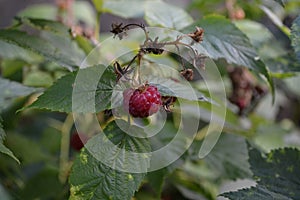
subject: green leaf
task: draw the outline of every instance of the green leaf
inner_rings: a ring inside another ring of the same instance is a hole
[[[260,152],[255,149],[249,151],[251,169],[255,177],[259,177],[260,180],[258,182],[259,185],[263,185],[269,190],[273,192],[278,193],[291,198],[298,198],[300,195],[300,151],[296,149],[290,148],[286,148],[282,149],[278,149],[274,150],[267,154],[266,155],[266,159],[262,157]]]
[[[5,139],[5,132],[3,128],[2,122],[2,118],[0,116],[0,152],[9,156],[14,159],[14,160],[20,164],[20,162],[17,157],[13,154],[13,152],[4,145],[3,142]]]
[[[52,85],[53,81],[53,79],[50,74],[46,72],[40,71],[36,70],[38,71],[33,71],[29,73],[28,74],[24,79],[23,82],[25,85],[35,87],[48,87]]]
[[[31,26],[40,30],[48,31],[61,35],[65,36],[69,36],[70,34],[70,29],[66,26],[59,22],[45,19],[32,18],[24,17],[16,17],[14,18],[20,22],[18,23],[26,24]]]
[[[240,20],[235,22],[235,24],[239,29],[245,33],[254,47],[256,48],[259,55],[264,61],[264,62],[268,67],[273,76],[274,74],[282,75],[283,73],[298,72],[300,71],[300,63],[296,60],[296,56],[288,52],[282,45],[278,39],[274,37],[270,31],[264,26],[260,23],[248,20]]]
[[[145,12],[145,19],[149,26],[159,26],[167,28],[172,28],[178,30],[183,28],[191,24],[193,21],[192,17],[185,11],[182,9],[166,3],[162,1],[150,1],[146,3]]]
[[[38,54],[43,56],[47,59],[51,61],[56,62],[66,67],[70,70],[73,70],[75,67],[80,65],[83,59],[84,55],[76,53],[74,49],[68,49],[75,46],[69,44],[66,37],[56,37],[46,33],[44,36],[48,39],[44,39],[31,35],[30,35],[25,32],[20,31],[16,30],[12,30],[6,29],[8,30],[0,30],[0,40],[12,44],[16,45],[25,49],[30,50]]]
[[[158,199],[160,198],[163,187],[164,182],[166,177],[168,177],[173,171],[184,163],[184,156],[177,156],[180,158],[176,160],[176,161],[169,165],[161,169],[154,171],[148,172],[147,175],[147,179],[150,186],[153,189],[155,197]],[[160,149],[164,147],[169,144],[174,138],[175,134],[178,130],[174,127],[174,124],[169,121],[167,121],[164,125],[164,127],[154,136],[148,139],[150,140],[152,152]],[[187,138],[182,137],[177,140],[175,147],[176,145],[176,150],[172,149],[166,149],[164,152],[164,156],[167,157],[173,157],[175,152],[177,155],[177,153],[184,152],[186,149],[187,142]]]
[[[298,60],[297,59],[295,54],[288,54],[286,55],[274,58],[264,59],[265,63],[269,66],[270,71],[272,74],[272,76],[279,76],[290,73],[299,72],[300,72],[300,64]]]
[[[66,26],[59,22],[45,19],[40,19],[21,17],[16,17],[20,24],[24,25],[29,26],[35,29],[34,31],[38,32],[38,39],[48,42],[43,45],[49,45],[53,46],[54,52],[44,50],[36,45],[31,44],[27,42],[29,44],[29,50],[34,51],[39,54],[44,56],[45,58],[58,63],[58,64],[62,64],[68,67],[75,67],[80,65],[85,56],[82,50],[78,48],[77,43],[72,40],[70,32],[70,28]],[[47,53],[53,57],[52,59],[46,57]],[[18,45],[26,49],[28,49],[24,46],[22,46],[23,42]]]
[[[44,169],[33,176],[29,178],[29,179],[24,185],[24,187],[19,194],[21,198],[25,200],[36,199],[55,199],[60,195],[61,195],[63,190],[61,189],[65,186],[63,186],[58,179],[58,171],[59,170],[48,167],[44,168]]]
[[[5,144],[1,143],[4,141],[0,142],[0,152],[7,155],[12,158],[19,164],[20,164],[20,161],[19,160],[10,149],[3,145]],[[1,129],[0,127],[0,131],[1,133]]]
[[[129,4],[128,1],[124,0],[104,0],[103,5],[103,12],[107,12],[123,18],[135,18],[140,17],[144,15],[144,8],[145,4],[148,0],[143,1],[137,0],[131,0]]]
[[[1,110],[7,107],[10,103],[19,97],[27,96],[28,95],[38,91],[38,89],[25,86],[17,82],[10,81],[6,79],[4,79],[0,77],[0,110]]]
[[[40,96],[38,98],[34,103],[29,106],[29,108],[49,109],[50,110],[55,111],[68,112],[72,112],[72,89],[73,91],[72,85],[75,81],[76,73],[70,73],[60,79],[49,88]]]
[[[234,21],[234,23],[249,39],[252,45],[257,49],[259,49],[263,44],[264,46],[266,42],[267,44],[273,37],[272,33],[263,25],[260,23],[250,20],[236,20],[238,21]]]
[[[148,84],[154,85],[157,87],[162,96],[174,96],[180,98],[181,98],[192,101],[209,101],[203,94],[195,89],[185,81],[175,81],[169,78],[166,78],[154,76],[149,76],[145,77],[142,77],[150,83]]]
[[[111,166],[125,166],[124,170],[126,170],[128,164],[136,164],[136,165],[149,163],[149,159],[145,158],[139,162],[133,158],[128,156],[132,152],[139,153],[144,152],[148,152],[150,149],[149,143],[147,139],[132,137],[120,129],[115,121],[108,125],[104,130],[104,134],[101,133],[90,139],[85,148],[81,152],[80,156],[74,162],[69,180],[71,187],[70,189],[71,193],[70,199],[100,199],[123,200],[130,200],[134,193],[139,187],[145,175],[142,173],[134,173],[119,171],[110,167]],[[126,121],[120,121],[123,125],[127,124],[127,130],[141,131],[140,134],[143,134],[143,129],[135,126],[130,126]],[[99,157],[108,156],[112,164],[102,163],[103,159],[99,160],[99,158]],[[103,154],[103,150],[107,152],[107,154]],[[111,141],[114,145],[109,144]]]
[[[36,4],[29,6],[18,14],[19,17],[27,17],[43,19],[52,20],[57,20],[58,7],[56,5],[52,4],[40,3],[42,4]],[[74,23],[77,24],[84,22],[87,26],[94,27],[95,23],[95,13],[90,3],[85,1],[76,1],[72,3],[72,8],[74,16]]]
[[[107,68],[102,65],[96,65],[98,66],[91,67],[77,71],[77,72],[70,73],[60,79],[55,83],[40,96],[38,98],[34,103],[29,106],[29,108],[49,109],[53,111],[68,112],[66,113],[75,112],[81,112],[85,113],[92,112],[99,112],[110,108],[111,98],[114,87],[116,83],[116,76],[112,68]]]
[[[24,25],[28,25],[37,30],[34,31],[40,32],[39,33],[39,37],[44,40],[45,40],[55,47],[55,48],[60,50],[60,55],[61,53],[64,57],[66,61],[70,61],[76,63],[72,65],[79,66],[83,60],[85,56],[83,50],[78,47],[78,45],[73,39],[71,35],[71,29],[63,24],[59,22],[45,19],[25,18],[26,17],[21,18],[17,17],[20,23]],[[58,61],[53,60],[56,62]]]
[[[51,4],[48,4],[44,3],[46,4],[35,4],[30,6],[23,10],[19,13],[18,12],[18,16],[25,17],[41,18],[44,19],[55,20],[56,18],[57,12],[57,8],[55,5]]]
[[[209,167],[221,176],[234,180],[240,178],[247,178],[251,176],[250,166],[248,162],[248,155],[247,146],[244,138],[239,136],[227,134],[222,134],[217,143],[211,152],[205,157],[205,161],[208,163]]]
[[[266,123],[268,124],[263,124],[258,126],[255,136],[252,138],[254,143],[261,149],[266,152],[268,152],[273,149],[277,148],[281,148],[287,146],[285,140],[285,138],[289,132],[289,130],[287,130],[279,125],[280,124]]]
[[[154,190],[155,196],[155,197],[160,198],[163,186],[164,180],[169,173],[170,173],[166,168],[162,168],[162,169],[155,171],[154,171],[147,173],[147,176],[148,182],[153,190]]]
[[[258,199],[268,200],[275,199],[297,199],[300,195],[300,151],[292,148],[276,149],[267,154],[263,157],[259,151],[253,148],[250,148],[249,153],[251,169],[254,175],[257,180],[257,186],[249,189],[240,190],[236,192],[231,192],[222,194],[222,196],[227,197],[231,199],[243,199],[247,200]]]
[[[27,63],[23,61],[18,59],[14,59],[10,60],[11,59],[4,59],[1,63],[1,70],[2,76],[3,78],[7,78],[13,80],[18,80],[21,78],[23,70],[22,70],[24,65],[28,64]]]
[[[221,16],[209,16],[202,19],[183,29],[182,30],[187,33],[194,32],[196,26],[203,28],[205,32],[203,42],[200,44],[196,44],[195,48],[199,50],[199,52],[207,54],[210,58],[217,59],[224,58],[229,63],[235,64],[241,66],[243,66],[256,71],[264,75],[268,80],[271,86],[273,86],[273,83],[270,77],[267,69],[264,63],[261,61],[246,35],[242,32],[232,23],[228,20]],[[204,48],[205,52],[202,52]]]
[[[144,16],[144,17],[149,26],[163,26],[161,27],[180,29],[192,23],[193,19],[191,17],[187,12],[182,9],[166,3],[160,0],[146,0],[142,1],[138,0],[131,0],[129,4],[127,0],[104,0],[102,12],[108,12],[123,18],[136,18]]]
[[[291,36],[292,44],[293,46],[298,59],[300,62],[300,16],[298,16],[293,23],[292,28]]]
[[[96,23],[96,15],[93,6],[87,1],[75,1],[73,4],[74,15],[76,22],[76,24],[80,24],[83,22],[88,26],[92,28],[94,28]],[[100,1],[102,0],[97,0]]]
[[[261,64],[261,62],[258,57],[249,40],[246,35],[239,30],[235,25],[228,20],[221,16],[208,16],[201,20],[194,23],[190,26],[184,29],[186,33],[187,32],[193,32],[196,26],[203,28],[205,32],[203,41],[201,45],[207,52],[210,57],[214,59],[225,58],[227,62],[247,67],[251,69],[256,70],[263,73],[263,74],[267,73],[265,66]],[[221,32],[217,30],[222,30]]]
[[[177,170],[172,174],[170,178],[170,182],[174,183],[174,185],[180,192],[185,198],[179,198],[182,199],[195,199],[199,200],[204,199],[215,199],[216,195],[212,184],[208,181],[202,178],[198,178],[195,174],[191,173],[191,171],[184,171],[180,169],[178,170]],[[198,170],[204,170],[202,169],[201,169],[198,165]]]
[[[159,150],[164,149],[161,155],[161,160],[156,161],[155,159],[154,162],[159,162],[161,163],[166,161],[167,160],[172,160],[168,158],[179,158],[176,161],[172,159],[174,161],[172,162],[167,162],[168,166],[164,167],[167,169],[166,173],[172,173],[177,167],[178,169],[180,165],[181,167],[185,161],[186,156],[185,158],[184,154],[191,143],[190,137],[177,132],[180,131],[177,126],[175,128],[175,124],[169,121],[167,121],[158,133],[152,137],[149,137],[150,145],[151,143],[151,148],[153,152]],[[167,146],[169,147],[168,148],[163,148],[166,147]],[[162,170],[164,169],[159,169]]]
[[[19,59],[27,62],[28,63],[37,63],[42,61],[43,60],[41,56],[33,52],[18,46],[10,43],[5,42],[0,40],[0,56],[1,58],[12,59]]]
[[[222,196],[229,198],[231,200],[235,200],[239,199],[246,200],[253,200],[257,199],[262,200],[291,200],[291,198],[285,197],[281,195],[270,191],[264,187],[262,186],[258,187],[253,187],[245,189],[238,190],[238,192],[230,192],[222,194]]]
[[[45,161],[50,158],[45,153],[42,146],[35,141],[31,138],[29,138],[21,134],[11,133],[7,136],[7,145],[14,153],[20,160],[24,166],[28,166],[34,164],[32,163],[37,163]]]
[[[85,53],[87,56],[95,47],[90,40],[89,40],[85,37],[78,35],[75,38],[75,39],[78,45]]]

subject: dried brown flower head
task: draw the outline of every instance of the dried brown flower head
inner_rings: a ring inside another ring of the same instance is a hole
[[[181,71],[180,74],[188,81],[192,81],[194,77],[194,73],[192,69],[185,69]]]
[[[170,106],[173,106],[177,99],[177,97],[171,96],[163,96],[161,97],[163,108],[166,110],[164,111],[171,112]]]
[[[197,26],[195,32],[187,34],[189,36],[196,42],[199,43],[203,41],[204,34],[204,30],[202,28],[198,27]]]
[[[120,40],[125,36],[126,36],[126,31],[127,29],[122,26],[124,24],[122,23],[118,24],[114,23],[111,25],[112,29],[110,32],[114,34],[114,38],[116,36],[118,36]]]

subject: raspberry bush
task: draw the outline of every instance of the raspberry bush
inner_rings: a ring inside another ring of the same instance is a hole
[[[8,27],[1,27],[0,34],[0,199],[86,199],[114,200],[199,199],[212,200],[221,198],[236,199],[299,199],[299,157],[300,94],[298,90],[300,66],[299,46],[300,42],[300,5],[298,1],[261,0],[253,1],[222,0],[209,1],[195,0],[174,2],[159,0],[129,1],[123,0],[59,1],[48,4],[34,4],[19,12]],[[111,20],[110,15],[118,17]]]

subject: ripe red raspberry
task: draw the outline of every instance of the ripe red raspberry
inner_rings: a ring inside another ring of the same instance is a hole
[[[142,118],[150,116],[158,111],[162,105],[161,96],[159,92],[155,86],[152,86],[147,84],[135,90],[131,88],[127,89],[123,92],[123,97],[124,97],[123,101],[124,109],[130,114],[134,117],[138,117]]]
[[[73,149],[77,151],[78,151],[85,145],[89,138],[88,137],[88,136],[82,133],[78,133],[76,132],[72,134],[70,140],[70,144]]]
[[[239,99],[236,103],[236,104],[239,108],[240,110],[244,110],[246,108],[247,104],[246,100],[244,99]]]

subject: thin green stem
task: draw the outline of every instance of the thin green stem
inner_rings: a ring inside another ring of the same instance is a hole
[[[100,20],[101,12],[97,12],[96,20],[95,31],[95,37],[96,41],[99,41],[100,39],[100,24],[101,24]]]
[[[63,183],[65,183],[67,179],[69,168],[69,155],[70,139],[70,135],[71,129],[73,125],[73,118],[72,114],[70,114],[66,117],[65,121],[62,126],[61,131],[62,136],[61,137],[61,148],[59,164],[59,180]]]

